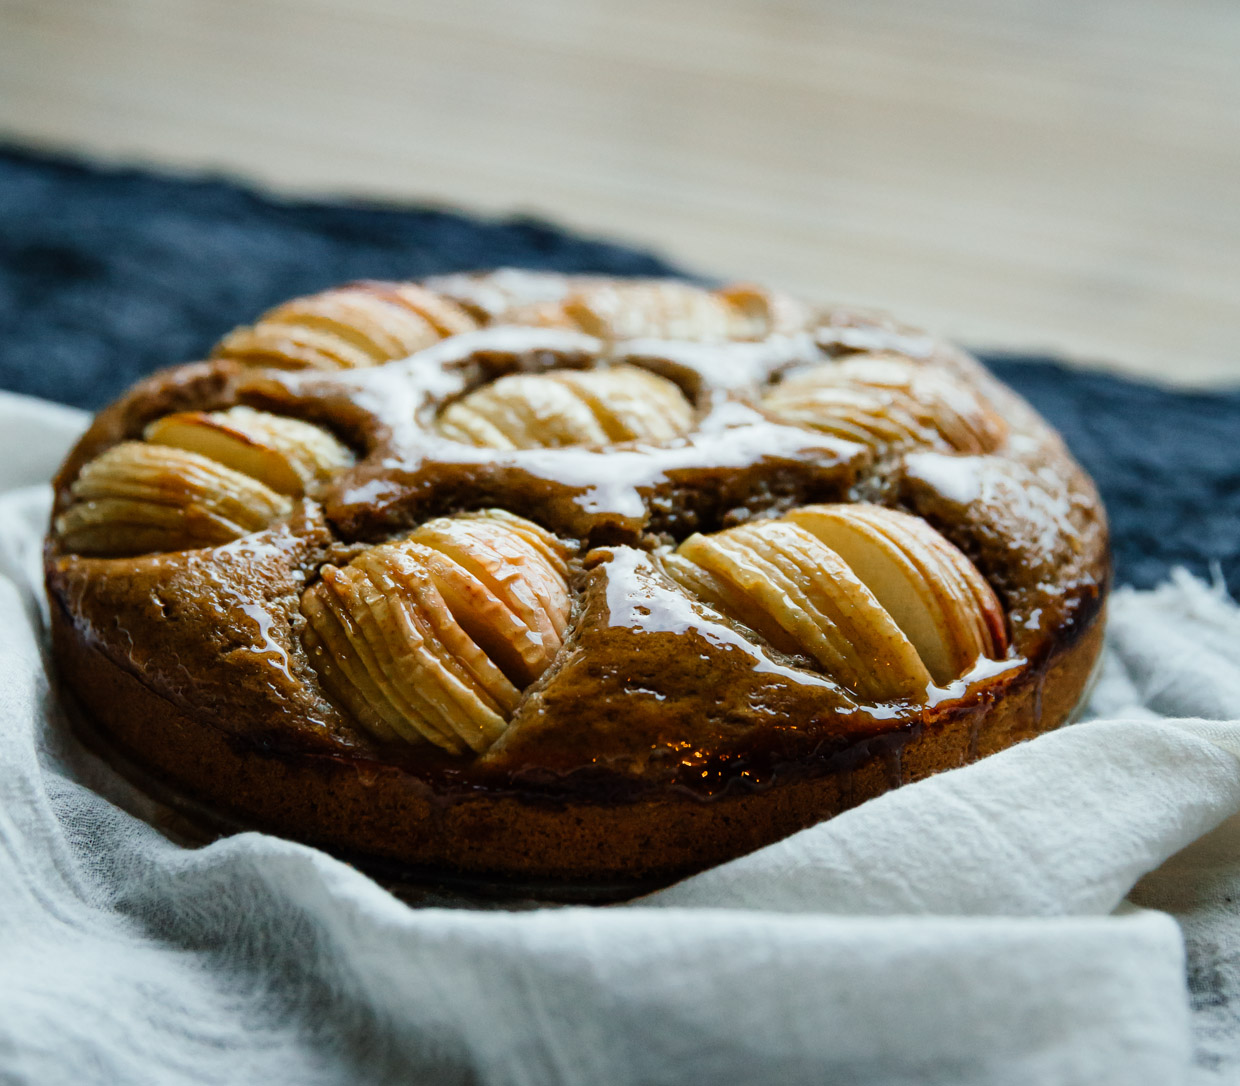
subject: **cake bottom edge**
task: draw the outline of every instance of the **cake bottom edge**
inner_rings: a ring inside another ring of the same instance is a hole
[[[529,803],[514,795],[477,792],[445,798],[409,773],[373,771],[343,759],[314,755],[298,758],[245,749],[215,727],[195,720],[88,642],[53,608],[52,635],[59,680],[76,703],[77,727],[89,745],[139,790],[178,812],[181,843],[202,843],[243,830],[262,830],[318,847],[356,865],[408,898],[423,888],[483,897],[575,901],[623,900],[763,847],[897,787],[978,759],[1060,726],[1070,718],[1085,691],[1102,647],[1104,614],[1047,660],[1042,670],[984,709],[923,727],[900,746],[878,743],[852,766],[827,775],[789,778],[760,792],[721,795],[707,801],[671,792],[614,805]]]

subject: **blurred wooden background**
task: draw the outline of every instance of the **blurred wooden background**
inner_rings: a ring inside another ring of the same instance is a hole
[[[1083,361],[1186,382],[1240,381],[1240,5],[1233,0],[891,0],[455,0],[0,0],[0,139],[178,168],[223,171],[281,190],[433,201],[493,212],[533,211],[603,235],[653,246],[698,271],[761,279],[817,297],[881,305],[975,346],[1062,351]]]

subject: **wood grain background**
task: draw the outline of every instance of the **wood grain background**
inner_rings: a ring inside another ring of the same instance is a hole
[[[1082,361],[1183,382],[1240,381],[1240,5],[1231,0],[891,0],[457,0],[0,0],[0,139],[176,168],[226,172],[279,190],[433,201],[496,213],[533,211],[597,233],[652,246],[694,269],[773,282],[816,298],[877,304],[978,347],[1062,351]]]

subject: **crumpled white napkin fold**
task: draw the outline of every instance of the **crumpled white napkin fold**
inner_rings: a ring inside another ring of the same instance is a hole
[[[1043,737],[969,767],[905,788],[764,850],[623,907],[505,910],[405,906],[359,873],[308,847],[248,833],[193,851],[180,848],[128,812],[151,808],[67,734],[41,661],[38,555],[48,496],[41,487],[0,494],[0,1080],[18,1082],[522,1083],[1167,1083],[1231,1081],[1240,1067],[1240,1022],[1230,1003],[1240,992],[1240,786],[1240,612],[1217,592],[1184,575],[1154,593],[1116,592],[1105,669],[1091,705],[1103,718]],[[45,478],[84,422],[80,414],[12,396],[0,398],[0,487]]]

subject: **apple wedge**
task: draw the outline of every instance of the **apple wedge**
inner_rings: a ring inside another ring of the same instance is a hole
[[[451,404],[439,415],[438,426],[440,433],[454,440],[477,446],[509,450],[605,444],[608,440],[607,432],[588,404],[573,387],[549,374],[515,374],[500,378]]]
[[[523,687],[537,678],[558,649],[560,641],[540,607],[530,611],[537,619],[521,616],[498,596],[493,588],[460,563],[432,547],[421,547],[416,553],[460,628],[516,687]],[[541,629],[531,626],[532,620],[541,623]]]
[[[535,640],[542,642],[548,663],[558,649],[567,625],[568,603],[567,587],[563,575],[522,533],[515,531],[505,519],[486,512],[450,518],[439,518],[426,523],[410,535],[410,540],[438,551],[471,574],[497,599],[516,615]],[[534,524],[527,522],[530,530],[540,531]],[[549,541],[555,539],[547,533],[543,533]]]
[[[457,754],[466,748],[448,722],[440,699],[428,695],[428,663],[433,662],[416,633],[410,638],[400,597],[389,602],[373,589],[364,571],[351,566],[342,568],[326,567],[318,584],[311,589],[343,632],[343,640],[328,643],[335,663],[343,671],[353,667],[350,678],[365,703],[385,720],[391,730],[406,741],[425,740]],[[312,602],[303,601],[303,615],[325,642],[332,630],[332,623],[322,621]]]
[[[561,371],[554,376],[576,392],[598,419],[611,443],[638,440],[665,440],[681,436],[691,428],[694,410],[681,389],[671,381],[634,365],[619,364],[607,369],[591,371]]]
[[[776,648],[804,653],[815,659],[828,675],[863,698],[878,701],[897,699],[924,700],[931,677],[915,648],[867,587],[826,544],[796,524],[785,521],[769,521],[727,530],[709,536],[693,535],[680,546],[668,571],[699,593],[707,589],[706,602],[765,637]],[[690,562],[702,572],[685,577],[684,562]],[[711,591],[716,584],[724,591]]]
[[[905,412],[892,402],[892,398],[870,389],[833,384],[806,384],[791,381],[767,394],[763,401],[764,407],[782,422],[803,426],[873,447],[929,445],[932,438]]]
[[[382,298],[391,300],[419,315],[429,322],[442,338],[475,330],[479,323],[458,303],[417,283],[401,283],[389,284],[377,282],[365,284],[361,287]]]
[[[212,351],[212,357],[233,360],[247,365],[266,366],[284,369],[313,369],[329,371],[368,367],[376,364],[373,356],[328,331],[293,324],[261,322],[255,325],[240,327],[227,334]]]
[[[964,386],[939,369],[896,355],[874,354],[823,364],[793,375],[775,386],[763,398],[763,407],[780,420],[867,443],[876,448],[940,448],[968,454],[992,453],[1006,436],[1006,424],[978,392]]]
[[[213,357],[230,359],[252,365],[333,370],[368,367],[407,357],[450,335],[472,330],[477,324],[464,309],[451,300],[413,284],[362,283],[292,300],[262,315],[253,325],[239,327],[223,338],[213,351]]]
[[[302,596],[301,610],[308,623],[303,632],[303,642],[325,686],[369,732],[384,740],[401,740],[413,743],[426,741],[425,733],[411,722],[421,711],[402,704],[399,698],[392,698],[372,676],[382,676],[383,669],[364,639],[360,624],[350,616],[345,592],[337,581],[338,567],[326,566],[321,572],[321,581]],[[436,728],[436,745],[444,744]]]
[[[760,341],[770,336],[795,334],[804,330],[811,320],[811,313],[804,304],[792,298],[753,284],[739,283],[725,287],[717,292],[718,297],[733,310],[731,338]]]
[[[562,370],[544,374],[521,374],[505,376],[449,405],[441,414],[437,425],[443,435],[475,446],[505,449],[549,448],[580,445],[596,445],[637,440],[665,440],[685,434],[692,424],[693,408],[678,386],[669,380],[633,365],[621,364],[604,370]]]
[[[965,673],[983,656],[997,658],[1005,648],[1002,613],[994,594],[969,560],[922,520],[894,510],[864,504],[807,506],[790,512],[786,518],[806,530],[839,554],[913,643],[936,683],[945,684]]]
[[[368,628],[372,643],[386,661],[383,680],[409,704],[421,705],[423,723],[431,725],[449,740],[448,749],[483,751],[504,731],[507,716],[458,658],[448,652],[442,641],[434,635],[432,625],[415,595],[393,590],[393,584],[357,562],[351,568],[360,577],[352,601],[359,614],[369,613],[372,624]]]
[[[292,300],[264,314],[258,325],[279,325],[315,329],[334,336],[365,354],[373,365],[405,357],[438,341],[440,333],[421,313],[364,288],[342,288]]]
[[[485,751],[503,732],[524,688],[545,670],[561,644],[569,609],[564,547],[532,522],[496,511],[431,521],[401,541],[369,548],[344,568],[326,567],[319,581],[303,593],[302,612],[306,619],[305,643],[328,690],[366,729],[385,741],[428,742],[455,753]]]
[[[520,539],[535,551],[562,580],[569,574],[567,562],[571,553],[570,549],[553,534],[535,523],[503,509],[493,508],[468,515],[473,519],[480,519],[487,523],[500,526]]]
[[[716,343],[733,338],[747,326],[745,315],[716,294],[688,283],[635,281],[589,284],[572,293],[563,302],[564,310],[584,332],[604,339],[617,340],[648,337]]]
[[[148,443],[189,450],[256,479],[281,494],[297,497],[352,465],[355,459],[349,449],[323,428],[300,420],[238,406],[223,412],[182,412],[162,417],[147,426],[143,436]]]
[[[118,444],[85,465],[71,487],[73,502],[57,519],[56,530],[65,548],[75,553],[118,556],[143,553],[153,550],[177,550],[225,543],[262,528],[291,511],[292,501],[257,480],[206,457],[187,450],[132,441]]]

